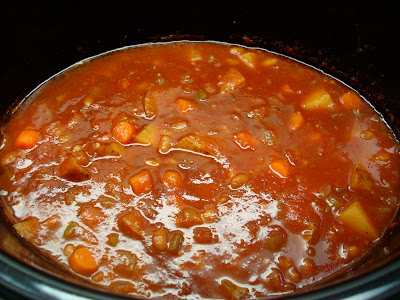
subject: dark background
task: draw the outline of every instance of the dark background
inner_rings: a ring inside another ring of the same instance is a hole
[[[2,91],[3,97],[8,98],[22,97],[37,85],[58,71],[83,58],[122,46],[164,39],[188,38],[217,40],[244,43],[243,37],[247,36],[258,45],[298,58],[322,68],[357,88],[361,85],[358,78],[370,73],[374,81],[386,81],[386,85],[390,91],[399,77],[398,58],[397,40],[400,32],[399,18],[395,6],[383,5],[383,1],[376,1],[372,3],[357,1],[338,2],[328,5],[326,1],[226,1],[184,1],[55,1],[51,2],[37,1],[1,1],[0,7],[1,21],[1,83],[7,88]]]

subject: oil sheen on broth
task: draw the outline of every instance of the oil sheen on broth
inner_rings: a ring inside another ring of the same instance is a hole
[[[356,92],[337,80],[311,67],[277,54],[263,50],[212,42],[174,42],[123,48],[79,63],[51,78],[28,96],[6,122],[1,149],[1,194],[4,210],[18,234],[62,267],[99,286],[117,293],[176,299],[213,298],[241,299],[289,293],[320,280],[352,264],[376,243],[393,220],[399,202],[399,147],[395,137],[379,114]]]

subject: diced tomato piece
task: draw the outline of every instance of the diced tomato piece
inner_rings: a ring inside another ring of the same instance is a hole
[[[72,253],[69,259],[69,264],[72,270],[79,274],[86,276],[90,276],[92,274],[97,270],[99,266],[90,250],[86,247],[79,247]]]
[[[131,141],[133,136],[136,132],[136,127],[132,124],[128,122],[124,121],[121,121],[114,126],[112,130],[112,134],[114,138],[118,141],[123,144],[125,144]]]
[[[23,130],[18,136],[15,142],[15,146],[20,149],[31,149],[36,146],[39,140],[39,134],[37,131],[33,130]]]
[[[277,175],[282,178],[284,178],[288,177],[289,171],[289,163],[285,160],[281,159],[283,160],[278,160],[273,162],[269,165],[270,169]]]
[[[195,109],[197,105],[193,100],[181,99],[182,98],[178,99],[177,98],[176,102],[181,112],[186,112]]]
[[[245,78],[238,70],[234,68],[230,68],[227,72],[222,78],[221,81],[221,85],[220,92],[221,94],[225,94],[236,89],[245,82]]]
[[[256,146],[256,141],[252,135],[247,131],[242,131],[234,137],[235,142],[243,149],[254,149],[255,144]]]
[[[151,173],[147,170],[142,170],[142,171],[133,176],[129,179],[130,184],[134,193],[138,195],[151,192],[153,188],[153,182]]]

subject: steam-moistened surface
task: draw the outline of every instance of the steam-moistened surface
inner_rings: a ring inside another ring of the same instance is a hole
[[[5,211],[19,234],[66,268],[112,291],[173,299],[217,298],[240,299],[291,292],[324,278],[348,265],[372,247],[392,221],[399,202],[399,148],[395,138],[380,116],[356,93],[334,79],[310,67],[266,51],[223,44],[178,42],[123,49],[79,64],[53,78],[32,94],[8,120],[1,149],[1,194]]]

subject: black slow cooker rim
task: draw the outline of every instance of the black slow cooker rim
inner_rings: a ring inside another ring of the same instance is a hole
[[[20,297],[27,299],[66,299],[65,297],[78,300],[85,299],[104,299],[117,300],[126,299],[130,297],[112,293],[105,290],[101,291],[94,288],[85,287],[75,283],[66,281],[54,276],[39,269],[31,267],[21,262],[5,252],[0,251],[0,269],[4,271],[0,273],[0,294],[10,299],[20,299]],[[301,299],[306,298],[310,300],[319,299],[325,299],[334,297],[337,299],[348,299],[356,294],[359,299],[384,299],[397,293],[400,292],[400,277],[395,275],[400,271],[400,257],[366,273],[336,284],[330,284],[314,289],[306,289],[298,294],[281,296],[278,298],[291,299]],[[144,299],[139,297],[133,297],[132,299]]]

